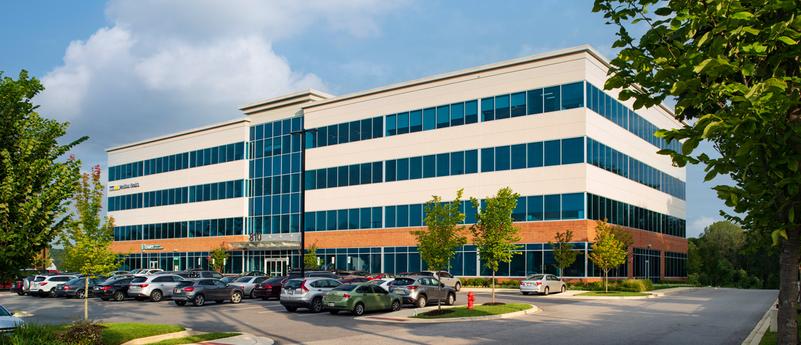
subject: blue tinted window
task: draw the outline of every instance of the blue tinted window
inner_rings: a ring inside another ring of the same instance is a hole
[[[363,119],[365,120],[361,120],[361,140],[364,140],[371,139],[373,134],[372,129],[372,123],[373,123],[372,119]]]
[[[518,92],[520,93],[515,93],[511,95],[511,117],[521,116],[526,114],[526,92]]]
[[[422,157],[414,157],[409,159],[409,179],[418,179],[422,177]]]
[[[562,219],[584,219],[584,197],[583,193],[574,193],[570,194],[562,194]]]
[[[417,111],[412,111],[410,114],[410,132],[417,132],[422,130],[423,129],[422,118],[422,111],[420,110],[415,110]]]
[[[450,161],[449,154],[447,153],[442,153],[444,154],[440,154],[436,155],[437,159],[437,177],[443,176],[447,176],[449,175],[450,167]]]
[[[434,155],[423,156],[423,176],[424,178],[428,178],[436,176],[436,160]]]
[[[544,99],[544,111],[547,112],[560,110],[561,105],[560,102],[560,86],[555,86],[553,87],[549,87],[544,89],[543,93]]]
[[[465,103],[465,124],[469,124],[478,122],[477,109],[477,101],[473,100],[474,101],[469,101]]]
[[[337,181],[338,183],[337,174],[337,169],[335,168],[327,168],[329,169],[325,169],[327,177],[326,177],[328,184],[327,182],[327,187],[329,188],[336,187],[338,186]]]
[[[478,150],[469,150],[465,152],[465,173],[467,174],[476,173],[478,170]]]
[[[396,161],[394,160],[387,160],[385,164],[386,164],[386,176],[385,181],[388,182],[396,181]]]
[[[326,219],[327,217],[326,226],[325,230],[336,230],[337,226],[337,212],[333,210],[326,212]]]
[[[423,128],[424,130],[428,130],[435,129],[436,127],[436,112],[435,108],[428,108],[423,110]]]
[[[409,226],[421,226],[423,225],[422,216],[422,205],[420,204],[409,205]]]
[[[407,227],[409,224],[409,206],[407,205],[396,206],[396,226],[399,227]]]
[[[338,126],[336,125],[332,125],[327,127],[328,139],[327,138],[328,145],[334,145],[338,144]]]
[[[583,82],[578,82],[570,84],[562,85],[562,109],[568,109],[582,107],[584,95],[583,94]]]
[[[496,147],[495,152],[495,171],[510,170],[510,146],[502,146],[500,147]]]
[[[519,197],[516,204],[516,207],[513,209],[512,216],[513,221],[525,221],[526,219],[526,197]]]
[[[386,214],[385,215],[385,227],[389,228],[396,227],[396,225],[395,206],[389,206],[385,207],[385,209]]]
[[[370,228],[371,226],[371,208],[362,208],[359,213],[360,213],[360,219],[359,228],[364,229]]]
[[[389,136],[395,135],[397,134],[396,125],[396,119],[395,115],[389,115],[387,116],[386,117],[386,135]]]
[[[348,210],[348,224],[347,228],[350,229],[354,229],[358,228],[360,219],[359,214],[360,209],[352,209]]]
[[[491,121],[495,119],[494,110],[495,109],[494,102],[494,98],[490,97],[491,98],[485,98],[481,99],[482,121]]]
[[[529,221],[538,221],[544,219],[543,212],[543,196],[531,196],[527,198],[527,204],[526,211],[527,215],[526,220]]]
[[[559,220],[561,215],[560,213],[561,209],[560,195],[546,195],[544,198],[544,220]]]
[[[583,141],[583,136],[578,138],[564,139],[562,141],[562,164],[566,164],[579,163],[584,161],[584,154],[583,150],[584,146]]]
[[[382,207],[374,207],[372,208],[371,227],[374,228],[381,228],[383,225],[382,213],[383,211]]]
[[[526,144],[520,144],[511,146],[511,169],[519,169],[526,168]]]
[[[381,162],[375,162],[373,163],[372,164],[372,183],[378,183],[383,182],[383,163]]]
[[[373,118],[373,129],[372,127],[373,132],[372,137],[374,138],[378,138],[383,136],[383,117],[378,116],[380,117],[377,117]]]
[[[337,219],[338,221],[337,226],[337,230],[343,230],[348,229],[348,210],[346,209],[344,210],[338,210],[337,213]]]
[[[397,134],[404,134],[409,132],[409,114],[407,113],[398,113],[397,116]]]
[[[340,144],[349,142],[349,124],[347,123],[343,123],[338,126],[338,141]]]
[[[453,126],[464,125],[464,103],[456,103],[451,105],[450,121],[450,125]]]
[[[404,158],[402,159],[398,159],[397,162],[397,180],[399,181],[408,180],[409,176],[409,160],[408,158]]]
[[[481,151],[481,172],[489,172],[494,171],[495,158],[494,155],[494,148],[482,148]]]
[[[500,96],[495,96],[495,119],[502,119],[510,117],[510,110],[509,95],[504,95]]]
[[[337,172],[338,178],[338,186],[348,186],[348,172],[348,166],[338,167],[338,174]]]
[[[531,143],[527,144],[527,167],[539,167],[543,165],[543,142],[537,142],[535,143]]]
[[[322,211],[318,212],[315,212],[316,217],[315,228],[317,230],[326,230],[326,212]]]
[[[544,144],[544,150],[545,154],[544,159],[544,165],[546,166],[559,165],[561,161],[560,158],[560,140],[554,140],[550,141],[546,141]]]
[[[528,103],[527,101],[528,114],[537,114],[543,112],[543,94],[542,89],[538,89],[534,90],[527,91]]]
[[[360,180],[362,184],[371,183],[373,182],[372,179],[371,163],[364,163],[359,165],[360,167]]]
[[[464,174],[464,152],[460,151],[461,152],[455,152],[451,153],[451,160],[450,164],[451,168],[451,175],[459,175]]]
[[[349,175],[349,185],[357,185],[361,183],[360,178],[360,166],[359,164],[355,164],[348,167]]]
[[[354,121],[349,124],[349,129],[350,135],[349,140],[350,142],[357,141],[361,140],[361,125],[360,121]]]
[[[450,124],[450,107],[447,105],[443,106],[441,106],[437,107],[437,128],[444,128],[449,126]]]

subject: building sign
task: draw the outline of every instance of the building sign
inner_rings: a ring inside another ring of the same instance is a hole
[[[160,245],[156,244],[142,244],[141,246],[141,250],[161,250],[164,248]]]
[[[135,183],[131,183],[119,185],[110,185],[109,187],[109,191],[117,191],[125,189],[133,188],[137,188],[140,186],[138,182],[133,182]]]

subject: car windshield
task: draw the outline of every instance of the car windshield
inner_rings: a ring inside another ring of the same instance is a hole
[[[10,312],[4,308],[5,307],[0,306],[0,316],[12,316]]]
[[[132,280],[131,279],[131,283],[141,283],[147,281],[147,277],[137,277]]]
[[[190,286],[194,284],[194,281],[182,281],[178,283],[176,287],[183,287]]]
[[[398,278],[396,279],[390,283],[390,285],[397,286],[410,285],[414,284],[414,279],[406,278]]]
[[[236,282],[240,282],[243,283],[248,282],[253,278],[251,277],[242,277],[238,279],[236,279]]]
[[[37,282],[43,281],[47,278],[43,276],[37,276],[34,281]]]
[[[413,275],[428,276],[432,276],[434,275],[433,272],[418,272]]]
[[[526,279],[529,280],[539,280],[543,279],[544,275],[542,274],[537,274],[530,276]]]
[[[83,278],[74,278],[70,280],[65,284],[70,285],[76,285],[80,284],[83,280]]]
[[[290,279],[284,286],[285,288],[290,289],[296,289],[300,287],[302,283],[302,280],[298,279]]]
[[[275,277],[271,278],[264,282],[267,283],[272,284],[276,284],[282,282],[285,278],[286,277],[282,277],[278,276],[280,277]]]
[[[334,291],[352,291],[359,285],[351,284],[342,284],[332,290]]]

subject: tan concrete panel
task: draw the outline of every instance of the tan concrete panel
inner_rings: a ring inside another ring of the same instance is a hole
[[[143,208],[120,211],[108,212],[108,215],[114,218],[116,226],[145,224],[194,220],[211,219],[235,217],[242,217],[247,215],[247,198],[238,198],[181,204],[164,206]]]

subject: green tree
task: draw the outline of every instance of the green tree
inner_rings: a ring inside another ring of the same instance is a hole
[[[316,243],[310,246],[307,251],[304,255],[304,267],[307,269],[316,269],[319,267],[317,253],[318,248]]]
[[[736,271],[739,267],[738,262],[738,256],[745,241],[745,235],[741,227],[727,221],[719,221],[708,226],[701,235],[698,242],[698,249],[701,261],[701,279],[702,283],[716,286],[729,286],[737,283],[733,280]]]
[[[215,249],[210,252],[210,260],[209,264],[212,269],[221,273],[222,273],[225,266],[226,261],[229,256],[228,252],[226,250],[222,244],[221,246]]]
[[[604,286],[605,292],[608,292],[608,272],[612,269],[617,267],[625,263],[628,253],[628,249],[625,242],[620,239],[616,236],[618,232],[615,225],[612,225],[603,220],[598,220],[596,227],[596,236],[594,242],[591,246],[592,250],[590,254],[590,258],[596,266],[604,272]]]
[[[69,227],[61,238],[61,243],[64,247],[64,265],[67,270],[80,272],[85,275],[84,297],[84,320],[88,320],[88,310],[89,282],[90,278],[110,271],[120,266],[120,260],[118,255],[111,251],[110,246],[113,240],[113,218],[107,218],[104,223],[101,216],[102,200],[104,188],[100,181],[100,166],[94,166],[90,174],[83,174],[82,178],[73,198],[73,205],[78,214],[77,218],[69,223]]]
[[[596,0],[593,11],[602,12],[609,23],[618,27],[618,38],[612,46],[621,50],[611,62],[610,76],[605,85],[606,89],[621,88],[620,97],[623,101],[633,97],[635,109],[657,105],[669,98],[676,101],[675,116],[686,124],[676,129],[657,131],[657,135],[669,141],[684,140],[679,151],[661,150],[662,154],[669,154],[677,165],[704,164],[709,181],[719,174],[731,176],[734,186],[721,185],[714,187],[719,197],[737,213],[724,215],[751,230],[770,234],[779,248],[780,283],[777,343],[794,344],[798,342],[797,318],[798,270],[801,253],[801,217],[796,217],[801,211],[801,176],[798,172],[801,155],[801,57],[801,8],[797,1],[785,0],[744,1],[732,0],[683,1],[679,0]],[[719,155],[694,152],[700,142],[705,140],[710,142]]]
[[[37,79],[29,77],[24,69],[15,80],[0,73],[0,249],[0,279],[6,278],[21,269],[30,267],[35,257],[53,241],[68,226],[68,202],[77,187],[80,176],[80,163],[73,158],[64,159],[64,155],[87,138],[81,138],[63,145],[58,143],[65,134],[68,124],[40,117],[31,99],[44,89]]]
[[[553,254],[555,262],[555,266],[559,269],[560,278],[563,274],[564,269],[570,267],[576,260],[578,252],[574,250],[574,246],[570,243],[573,238],[573,231],[568,229],[563,232],[557,232],[555,235],[554,242],[549,241],[548,243],[553,249]]]
[[[521,247],[514,243],[520,241],[518,230],[513,225],[512,213],[516,206],[519,194],[513,192],[508,186],[499,190],[495,196],[485,199],[485,206],[481,207],[479,200],[471,197],[471,202],[478,211],[475,224],[470,228],[473,236],[473,240],[479,252],[480,260],[486,268],[492,272],[492,303],[495,303],[495,276],[501,262],[507,263],[511,262],[513,255],[520,254],[517,250]]]
[[[466,237],[461,233],[462,227],[456,225],[464,221],[465,215],[460,212],[463,189],[459,189],[453,201],[445,203],[439,196],[434,196],[425,205],[425,228],[411,232],[416,236],[421,259],[427,264],[430,270],[438,271],[447,269],[451,259],[455,256],[457,249],[466,243]],[[438,299],[438,309],[441,309],[441,303]]]

